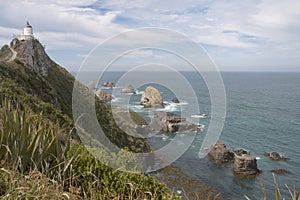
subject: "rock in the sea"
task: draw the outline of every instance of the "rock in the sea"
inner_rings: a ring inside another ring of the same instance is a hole
[[[175,97],[175,98],[172,99],[172,102],[175,103],[180,103],[179,99]]]
[[[269,152],[271,153],[267,152],[265,154],[263,154],[273,160],[278,161],[286,161],[290,158],[288,158],[282,156],[277,152]]]
[[[162,108],[164,107],[163,102],[162,96],[161,96],[159,91],[155,88],[151,86],[148,86],[142,95],[141,100],[141,105],[142,105],[146,108],[154,107],[158,108]]]
[[[238,150],[234,150],[234,153],[239,156],[246,155],[250,155],[250,152],[243,149],[236,149]]]
[[[102,86],[107,87],[111,87],[109,88],[115,87],[115,84],[112,82],[103,82]]]
[[[123,93],[131,93],[135,94],[135,91],[132,85],[128,84],[120,91]]]
[[[110,94],[100,89],[98,90],[97,90],[95,94],[96,94],[96,95],[100,100],[104,102],[108,102],[112,100],[113,98]]]
[[[241,155],[243,156],[235,156],[234,163],[233,171],[237,176],[244,177],[251,177],[259,174],[260,172],[260,171],[257,166],[257,162],[256,158],[246,154]]]
[[[211,160],[212,160],[217,163],[222,164],[224,164],[229,163],[233,161],[235,156],[234,153],[227,149],[225,144],[222,142],[217,142],[219,143],[214,144],[211,146],[208,154]]]
[[[165,113],[167,114],[163,116],[161,120],[162,122],[162,127],[161,131],[167,133],[179,132],[182,133],[195,133],[199,131],[200,130],[197,124],[195,124],[191,122],[186,121],[186,118],[180,116],[172,113]]]
[[[290,173],[290,172],[284,169],[277,169],[275,170],[270,170],[271,172],[276,174],[285,176],[286,175]]]
[[[164,133],[172,133],[176,132],[185,133],[196,133],[200,131],[198,125],[191,122],[187,122],[185,118],[175,114],[161,111],[159,112],[155,112],[154,116],[149,125],[137,128],[137,131],[142,134],[151,133],[159,133],[157,132]]]

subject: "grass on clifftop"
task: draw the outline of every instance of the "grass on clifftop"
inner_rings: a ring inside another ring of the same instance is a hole
[[[53,124],[41,116],[34,113],[27,106],[15,105],[10,100],[4,99],[1,102],[0,112],[1,116],[0,125],[1,129],[0,152],[1,165],[0,174],[2,174],[0,181],[0,198],[9,199],[45,199],[53,197],[71,198],[102,199],[176,199],[163,184],[158,183],[154,178],[142,174],[128,173],[115,170],[108,167],[89,154],[85,147],[79,143],[65,143],[61,138],[61,130],[58,124]]]

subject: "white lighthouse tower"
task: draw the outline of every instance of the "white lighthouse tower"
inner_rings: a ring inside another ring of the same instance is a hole
[[[23,34],[22,34],[18,37],[20,41],[21,40],[29,40],[34,38],[33,34],[33,30],[31,25],[30,25],[28,21],[27,22],[23,29]]]

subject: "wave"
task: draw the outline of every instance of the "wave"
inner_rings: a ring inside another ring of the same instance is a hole
[[[110,101],[115,102],[121,102],[121,99],[123,98],[118,98],[113,96],[113,99]]]
[[[194,115],[191,115],[192,118],[206,118],[209,116],[206,114],[198,114]]]
[[[136,90],[135,92],[138,96],[138,94],[143,94],[145,92],[143,91]]]

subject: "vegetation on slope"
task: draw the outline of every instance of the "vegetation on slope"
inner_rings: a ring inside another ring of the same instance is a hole
[[[153,178],[146,175],[128,173],[114,170],[101,163],[87,152],[78,139],[73,127],[71,104],[74,79],[67,71],[57,65],[53,68],[49,68],[47,77],[42,76],[38,73],[28,68],[21,60],[16,59],[12,62],[0,62],[0,128],[1,132],[0,149],[0,172],[1,176],[0,183],[0,197],[5,199],[30,198],[47,199],[55,196],[63,198],[114,199],[175,199],[164,185],[159,183]],[[118,146],[135,152],[148,151],[150,148],[146,141],[132,138],[117,127],[112,117],[110,106],[97,100],[96,105],[98,120],[105,130],[105,134]],[[134,121],[140,124],[144,123],[143,118],[131,111]],[[98,149],[98,153],[105,157],[105,152]]]

